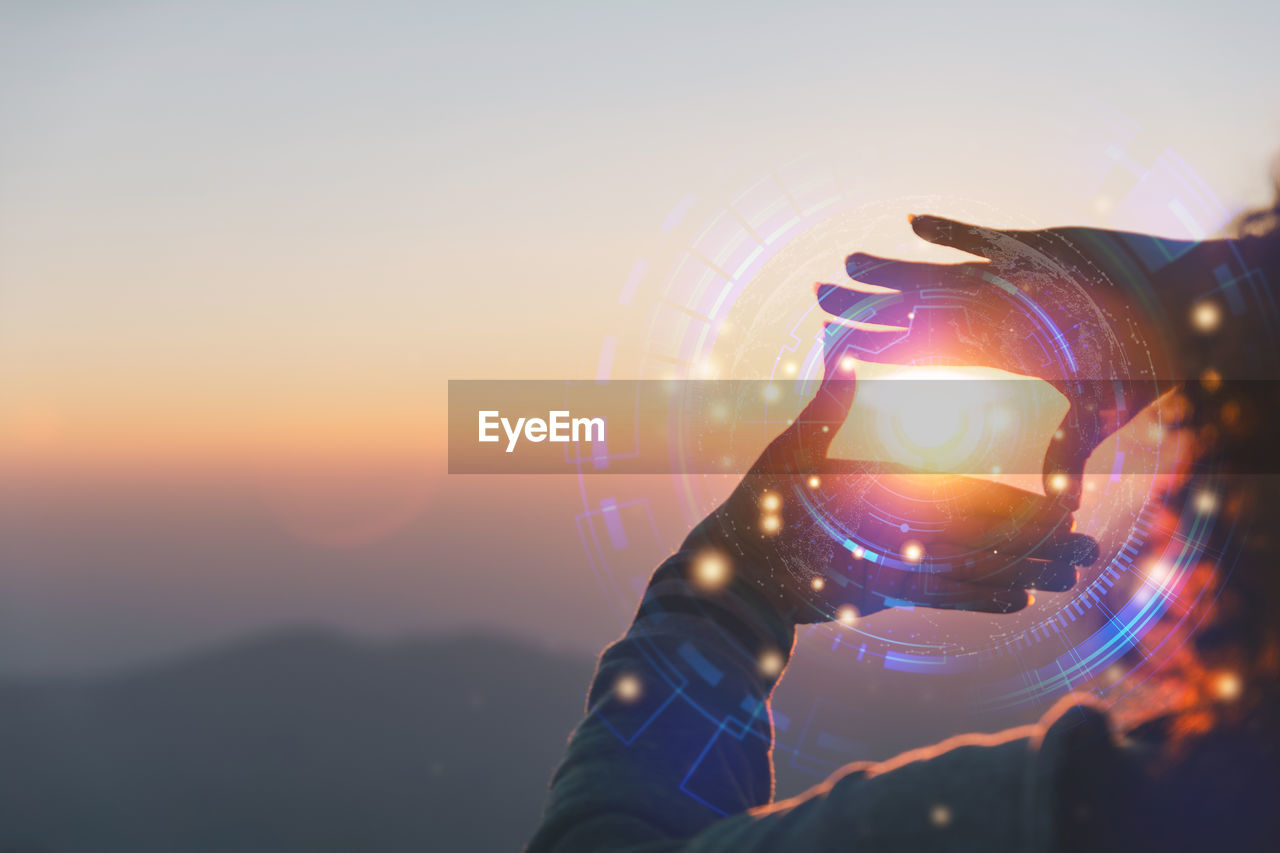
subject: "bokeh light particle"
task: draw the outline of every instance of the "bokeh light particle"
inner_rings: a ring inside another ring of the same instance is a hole
[[[851,626],[855,624],[858,618],[859,614],[857,609],[851,605],[846,604],[838,608],[836,616],[838,621],[845,626]]]
[[[770,649],[761,654],[758,663],[761,673],[770,677],[775,676],[782,672],[785,662],[781,653],[776,650]]]
[[[1212,689],[1216,697],[1223,701],[1233,701],[1239,697],[1243,691],[1243,681],[1237,673],[1225,671],[1217,674],[1213,681]]]
[[[624,673],[618,677],[614,684],[614,695],[623,702],[633,702],[641,697],[642,687],[640,679],[632,673]]]
[[[1220,326],[1222,318],[1221,310],[1217,303],[1207,299],[1195,305],[1192,310],[1192,322],[1195,328],[1202,332],[1213,332]]]
[[[714,551],[705,551],[695,557],[692,576],[697,585],[708,590],[715,590],[722,589],[730,581],[731,569],[729,562],[724,555]]]

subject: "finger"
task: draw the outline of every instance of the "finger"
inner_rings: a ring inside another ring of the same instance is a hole
[[[1058,537],[1070,536],[1069,525],[1055,525],[1040,515],[1021,518],[972,519],[960,517],[947,524],[942,533],[934,535],[932,551],[940,554],[945,546],[951,554],[962,555],[996,553],[1008,559],[1027,556],[1045,550],[1044,558],[1056,558],[1059,548],[1066,549],[1069,544]]]
[[[931,215],[918,215],[911,218],[911,225],[916,234],[931,243],[957,249],[989,260],[998,256],[1002,244],[1007,245],[1010,240],[1018,240],[1019,232],[998,230]]]
[[[1035,495],[1038,506],[1021,515],[987,516],[956,514],[953,507],[947,507],[943,512],[953,520],[945,521],[941,532],[924,537],[929,552],[940,559],[978,561],[988,563],[1006,563],[1023,558],[1068,562],[1078,565],[1091,565],[1098,557],[1097,543],[1088,536],[1073,532],[1073,518],[1060,504]],[[999,559],[982,559],[986,554]]]
[[[940,287],[952,287],[972,281],[974,274],[974,264],[940,264],[908,261],[886,258],[863,253],[854,253],[845,259],[846,272],[852,280],[868,284],[908,292]]]
[[[956,581],[941,575],[915,572],[910,577],[899,600],[923,607],[993,613],[1009,613],[1024,609],[1029,602],[1026,592],[1021,589],[1015,589]]]
[[[1071,532],[1054,534],[1030,554],[1032,558],[1064,563],[1074,566],[1088,566],[1094,564],[1100,556],[1100,550],[1098,542],[1088,535]]]
[[[1014,588],[1037,588],[1052,591],[1062,591],[1074,585],[1077,578],[1077,567],[1089,565],[1096,561],[1099,553],[1097,543],[1089,537],[1077,534],[1069,534],[1065,540],[1056,540],[1040,547],[1027,550],[1009,546],[965,552],[957,550],[948,555],[946,546],[933,545],[940,562],[949,564],[943,575],[953,580]]]
[[[890,326],[909,327],[915,307],[907,302],[901,293],[864,293],[835,285],[820,283],[815,287],[819,306],[828,313],[839,317],[843,320],[860,323],[871,323]]]
[[[927,324],[919,324],[909,316],[902,325],[856,326],[833,322],[825,325],[824,355],[828,372],[844,372],[847,367],[852,368],[853,360],[890,364],[908,364],[918,357],[920,349],[925,349],[939,336],[931,335]]]
[[[997,535],[1007,536],[1020,531],[1025,535],[1048,535],[1058,527],[1070,524],[1069,512],[1041,495],[1005,484],[955,475],[921,474],[908,477],[894,478],[889,484],[895,491],[916,501],[932,505],[942,519],[955,521],[953,525],[948,525],[948,535],[968,541],[986,541]]]
[[[790,426],[773,441],[753,468],[756,473],[796,473],[813,471],[820,467],[838,430],[843,426],[856,394],[856,379],[852,371],[843,364],[843,359],[832,359],[829,352],[824,360],[824,377],[814,397],[796,417]]]
[[[1019,584],[1024,588],[1052,592],[1062,592],[1070,590],[1079,580],[1079,570],[1076,564],[1069,562],[1026,560],[1022,564],[1018,573]]]
[[[1082,406],[1078,402],[1073,404],[1057,430],[1046,452],[1043,469],[1043,485],[1046,496],[1056,499],[1064,508],[1074,512],[1078,508],[1082,499],[1084,467],[1089,457],[1104,438],[1095,416],[1081,412]]]
[[[997,565],[989,561],[982,561],[974,565],[941,573],[945,578],[965,583],[1012,590],[1037,590],[1057,592],[1070,590],[1079,578],[1079,568],[1068,562],[1027,559],[1021,559],[1013,562]]]
[[[1028,559],[1021,559],[998,566],[988,561],[943,573],[946,578],[977,585],[1014,590],[1038,590],[1058,592],[1072,589],[1079,577],[1078,567],[1068,562]]]

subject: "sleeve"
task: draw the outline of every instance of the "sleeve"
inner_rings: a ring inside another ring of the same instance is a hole
[[[790,800],[773,803],[771,693],[793,647],[794,627],[748,587],[732,586],[711,594],[688,580],[690,553],[681,551],[656,571],[630,630],[603,654],[589,693],[587,715],[572,736],[566,754],[553,779],[546,813],[528,848],[531,853],[630,853],[793,850],[915,851],[920,850],[1052,850],[1057,818],[1056,789],[1063,748],[1042,749],[1045,729],[1032,726],[995,735],[969,735],[877,765],[849,765],[826,783]]]

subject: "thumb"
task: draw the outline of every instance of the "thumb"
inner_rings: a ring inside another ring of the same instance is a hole
[[[1046,453],[1043,470],[1043,485],[1046,496],[1054,500],[1073,513],[1078,509],[1082,498],[1084,466],[1096,445],[1092,436],[1084,433],[1092,432],[1078,423],[1074,407],[1063,420]]]
[[[999,250],[1000,243],[1011,233],[932,215],[925,215],[910,216],[910,225],[917,235],[928,242],[960,250],[970,254],[989,259],[993,258]]]
[[[824,324],[824,377],[814,396],[786,430],[775,441],[769,455],[787,453],[790,457],[788,468],[810,467],[825,459],[831,443],[848,416],[856,394],[856,379],[852,367],[852,358],[843,343],[847,335],[856,330],[837,324]]]

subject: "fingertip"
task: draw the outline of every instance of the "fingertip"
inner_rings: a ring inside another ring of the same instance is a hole
[[[1001,590],[994,594],[992,600],[997,609],[993,612],[1004,613],[1011,613],[1023,610],[1030,604],[1031,600],[1030,596],[1026,591],[1019,589],[1017,590]]]
[[[868,266],[873,259],[872,256],[862,252],[856,252],[846,256],[845,261],[844,260],[846,272],[850,277],[856,277],[856,273],[860,270]]]
[[[1067,563],[1050,564],[1035,581],[1034,588],[1047,592],[1066,592],[1075,586],[1079,579],[1079,573],[1075,566]]]
[[[940,225],[946,221],[934,215],[924,214],[922,215],[914,215],[908,219],[910,223],[917,235],[927,240],[931,240],[938,236]]]
[[[1100,556],[1100,547],[1097,541],[1091,537],[1080,534],[1072,534],[1078,537],[1078,551],[1076,555],[1077,558],[1072,561],[1073,565],[1084,566],[1090,566],[1097,562]]]

